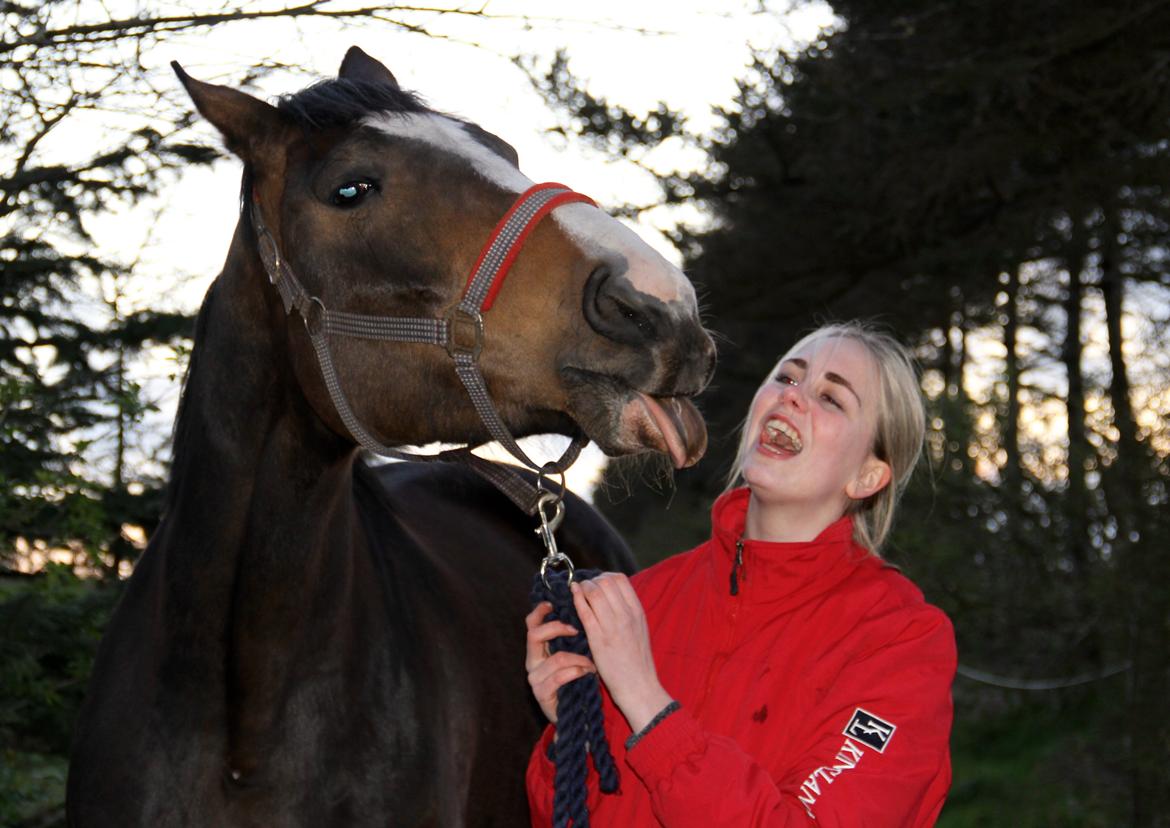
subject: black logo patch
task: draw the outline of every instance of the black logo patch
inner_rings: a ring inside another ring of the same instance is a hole
[[[895,725],[887,722],[858,707],[842,734],[866,744],[880,753],[884,751],[896,729]]]

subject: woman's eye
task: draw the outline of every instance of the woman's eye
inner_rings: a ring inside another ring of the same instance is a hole
[[[360,203],[368,193],[376,189],[375,185],[366,181],[353,181],[342,185],[334,190],[330,200],[335,206],[344,207],[353,207]]]
[[[822,394],[822,399],[827,403],[839,409],[842,408],[841,404],[832,396],[828,394]]]
[[[799,382],[791,375],[784,373],[778,373],[775,379],[777,383],[796,386]]]

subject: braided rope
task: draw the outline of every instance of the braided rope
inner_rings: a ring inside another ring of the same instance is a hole
[[[567,828],[571,823],[574,828],[587,828],[589,821],[587,805],[587,754],[591,755],[594,768],[598,771],[601,792],[612,793],[618,789],[620,778],[604,732],[600,684],[596,675],[591,673],[562,686],[558,691],[556,739],[551,748],[551,758],[555,765],[553,813],[553,828]],[[546,574],[547,582],[539,575],[534,579],[531,595],[533,606],[547,600],[553,608],[546,620],[557,620],[581,629],[581,623],[573,603],[568,572],[553,571]],[[565,651],[592,657],[585,634],[570,637],[557,637],[549,643],[550,653]],[[576,570],[572,580],[587,580],[600,574],[599,570]]]

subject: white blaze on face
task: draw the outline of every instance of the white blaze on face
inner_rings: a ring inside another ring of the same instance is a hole
[[[627,262],[628,268],[624,275],[639,292],[652,296],[673,307],[680,306],[686,312],[692,312],[698,307],[693,287],[683,273],[621,222],[601,211],[586,204],[575,203],[557,209],[552,216],[566,234],[585,250],[597,244],[605,250],[621,255]]]
[[[693,287],[681,272],[621,222],[598,209],[584,203],[571,203],[557,208],[551,215],[562,231],[586,253],[616,254],[624,259],[628,268],[622,276],[630,281],[637,290],[666,303],[682,315],[695,314],[697,303]],[[395,137],[424,142],[444,151],[464,158],[479,175],[508,192],[518,195],[533,185],[532,181],[509,162],[475,139],[459,121],[436,113],[382,113],[365,119],[366,124]]]
[[[477,173],[490,182],[511,193],[521,194],[535,183],[522,173],[508,161],[474,138],[458,120],[436,113],[382,113],[367,118],[364,123],[392,136],[426,143],[452,155],[463,157]]]

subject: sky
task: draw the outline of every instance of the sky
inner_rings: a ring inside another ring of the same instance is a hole
[[[704,135],[719,123],[713,108],[730,106],[753,49],[796,48],[833,21],[828,5],[808,2],[786,12],[787,4],[730,0],[717,4],[700,0],[596,0],[588,4],[548,0],[490,0],[482,5],[491,21],[455,15],[417,18],[435,38],[405,32],[380,23],[343,27],[320,21],[237,24],[204,35],[165,41],[142,57],[156,72],[158,84],[176,83],[168,67],[174,59],[198,79],[237,86],[246,66],[263,58],[295,68],[270,74],[253,94],[269,98],[334,74],[347,47],[356,44],[391,68],[402,86],[420,92],[432,107],[472,120],[517,148],[523,170],[532,180],[557,180],[594,197],[602,206],[652,203],[659,192],[652,176],[634,163],[617,161],[553,131],[559,122],[511,59],[524,54],[545,67],[557,49],[566,49],[572,70],[596,94],[635,111],[646,111],[661,101],[686,116],[691,132]],[[93,219],[88,227],[105,252],[138,262],[142,280],[131,291],[132,302],[193,312],[222,263],[237,219],[239,164],[227,158],[208,169],[191,169],[156,199],[133,209],[116,210]],[[167,439],[179,390],[176,361],[166,349],[159,349],[140,367],[139,378],[160,407],[145,423],[156,453]],[[702,222],[700,213],[661,209],[647,211],[633,227],[675,264],[680,256],[659,231],[679,221]],[[674,139],[636,160],[658,171],[689,169],[703,163],[703,152]],[[588,497],[604,460],[592,446],[570,473],[569,486]],[[528,448],[552,460],[563,442],[545,439]],[[218,146],[218,135],[204,123],[197,131],[203,141]]]
[[[827,6],[813,3],[786,14],[758,11],[758,4],[739,0],[714,4],[691,0],[624,2],[601,0],[588,4],[588,17],[581,16],[581,5],[554,0],[488,2],[485,9],[499,19],[444,18],[425,24],[449,39],[427,37],[379,27],[278,23],[249,24],[192,42],[182,41],[146,57],[165,74],[170,60],[179,60],[187,71],[201,80],[232,83],[232,69],[263,57],[300,67],[302,74],[278,72],[267,78],[258,93],[272,96],[300,88],[311,80],[334,74],[347,47],[356,44],[391,68],[402,86],[421,92],[433,107],[469,119],[509,141],[519,152],[523,171],[535,180],[559,180],[608,204],[653,202],[659,193],[651,176],[632,164],[614,161],[580,144],[549,133],[559,123],[511,59],[518,55],[533,55],[544,66],[558,47],[567,50],[574,73],[588,82],[590,90],[634,111],[644,111],[662,101],[684,113],[693,132],[706,133],[718,123],[712,108],[730,105],[752,50],[808,41],[832,18]],[[209,175],[190,174],[169,196],[172,203],[155,232],[167,255],[206,272],[219,266],[206,234],[217,231],[226,241],[234,224],[236,164],[223,162]],[[672,141],[639,160],[663,171],[702,164],[702,153]],[[679,254],[653,229],[678,219],[652,212],[642,221],[643,234],[676,263]],[[535,10],[542,16],[525,24],[512,16]],[[205,125],[202,134],[208,142],[217,143],[215,132]],[[256,32],[262,31],[264,48],[256,51]],[[479,41],[480,46],[468,45],[453,38]]]

